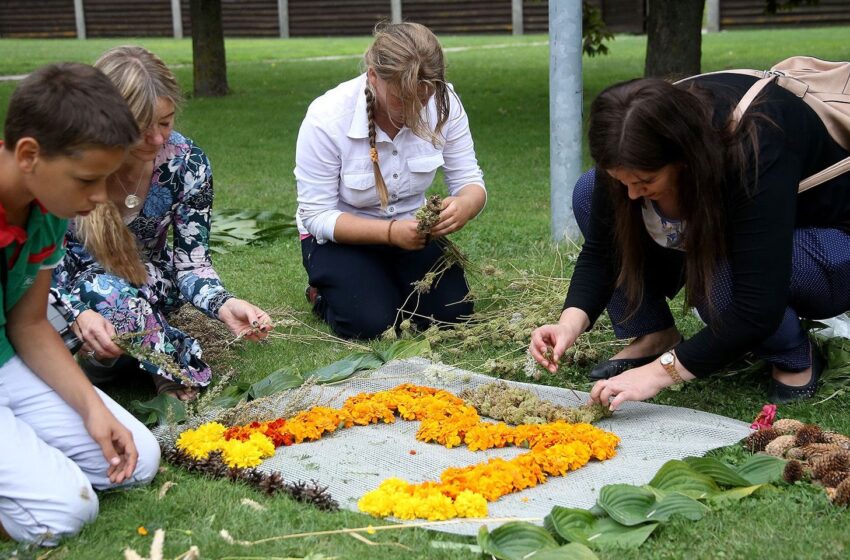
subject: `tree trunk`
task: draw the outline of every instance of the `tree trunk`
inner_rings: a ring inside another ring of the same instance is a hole
[[[645,77],[680,78],[700,73],[701,51],[701,29],[704,4],[704,0],[648,0],[647,33],[647,47],[645,67]]]
[[[193,58],[194,95],[202,97],[217,97],[226,95],[228,91],[226,61],[222,19],[221,0],[190,0]]]

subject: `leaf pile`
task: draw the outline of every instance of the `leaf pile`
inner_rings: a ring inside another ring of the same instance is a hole
[[[696,522],[707,513],[748,496],[764,486],[780,480],[786,463],[780,459],[766,455],[752,455],[737,468],[711,457],[690,457],[683,460],[671,460],[664,464],[649,484],[641,486],[614,484],[604,486],[600,491],[596,506],[589,510],[555,506],[544,521],[544,528],[522,522],[508,523],[490,532],[482,526],[477,540],[484,552],[500,559],[516,559],[529,557],[533,552],[533,558],[562,557],[592,559],[597,557],[591,550],[636,549],[659,527],[677,516]],[[573,556],[559,556],[567,544]]]

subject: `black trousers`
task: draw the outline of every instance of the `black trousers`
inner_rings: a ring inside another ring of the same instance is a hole
[[[462,267],[454,265],[433,283],[429,292],[420,294],[415,292],[413,283],[423,279],[435,266],[443,253],[437,242],[433,241],[421,250],[410,251],[395,247],[380,245],[345,245],[329,242],[319,245],[312,236],[301,241],[303,264],[308,274],[309,283],[317,288],[320,296],[315,309],[318,315],[329,324],[334,332],[341,337],[369,339],[377,337],[400,320],[408,317],[420,328],[427,327],[432,318],[441,322],[455,323],[473,312],[473,302],[463,301],[469,290]]]

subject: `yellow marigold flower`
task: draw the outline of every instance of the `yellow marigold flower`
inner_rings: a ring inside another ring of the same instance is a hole
[[[189,455],[194,459],[204,459],[208,457],[210,452],[214,451],[219,449],[221,444],[225,441],[223,436],[226,429],[222,424],[215,422],[211,422],[202,425],[196,429],[192,430],[187,430],[181,433],[176,442],[176,447]]]
[[[488,514],[488,508],[486,499],[480,494],[468,490],[464,490],[455,498],[454,505],[458,517],[486,517]]]

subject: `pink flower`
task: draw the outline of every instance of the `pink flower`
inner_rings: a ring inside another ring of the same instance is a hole
[[[753,430],[767,429],[772,427],[776,414],[776,404],[766,404],[750,426]]]

